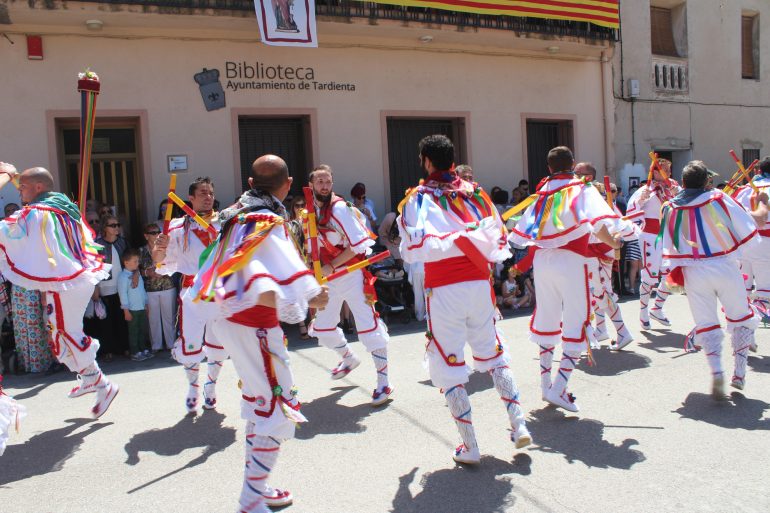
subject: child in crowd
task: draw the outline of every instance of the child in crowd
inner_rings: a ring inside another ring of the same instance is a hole
[[[128,326],[129,344],[132,361],[142,361],[153,357],[145,336],[147,325],[147,295],[141,275],[138,271],[139,267],[139,251],[135,249],[126,249],[122,256],[123,269],[118,279],[118,292],[122,309]]]
[[[531,299],[527,288],[519,286],[519,276],[521,273],[512,266],[507,271],[507,279],[501,283],[501,290],[502,296],[497,297],[497,306],[509,307],[515,310],[523,306],[527,306]]]

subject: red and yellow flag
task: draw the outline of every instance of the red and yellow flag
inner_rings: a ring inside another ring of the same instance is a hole
[[[460,0],[374,0],[375,3],[438,9],[489,15],[499,15],[566,20],[592,23],[601,26],[615,29],[619,28],[619,0]]]

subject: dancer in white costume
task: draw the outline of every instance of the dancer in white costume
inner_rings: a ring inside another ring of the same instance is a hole
[[[741,269],[745,277],[747,294],[752,295],[752,303],[763,316],[770,317],[770,223],[759,226],[760,243],[744,248],[740,256]],[[770,157],[765,157],[758,165],[759,174],[752,178],[752,183],[759,193],[770,194]],[[758,193],[749,185],[745,185],[734,191],[733,198],[749,212],[757,208],[758,204]]]
[[[360,364],[360,360],[350,349],[343,332],[337,325],[340,319],[340,312],[343,302],[347,303],[354,317],[359,339],[371,355],[377,372],[377,384],[372,396],[371,405],[376,406],[386,403],[393,391],[389,384],[387,346],[389,335],[386,326],[374,309],[376,298],[373,285],[374,279],[368,271],[363,269],[348,274],[329,283],[329,303],[327,307],[318,311],[309,329],[309,334],[318,338],[320,344],[335,351],[342,359],[331,373],[332,379],[339,379],[347,375]],[[362,215],[356,208],[333,193],[333,176],[330,166],[321,165],[310,173],[310,184],[313,190],[318,226],[318,239],[323,273],[328,276],[335,271],[364,260],[375,243],[376,236],[367,229]]]
[[[171,221],[168,235],[160,234],[156,240],[152,253],[153,260],[158,264],[157,273],[169,275],[179,272],[183,274],[182,287],[179,294],[180,307],[178,316],[179,336],[172,350],[172,355],[176,361],[183,365],[189,385],[185,404],[189,413],[197,410],[199,393],[199,371],[202,360],[207,359],[207,376],[204,385],[204,409],[214,409],[216,405],[216,383],[224,361],[228,357],[220,341],[206,333],[207,322],[217,317],[217,309],[212,305],[207,303],[203,307],[196,310],[196,315],[187,315],[192,299],[187,292],[199,267],[199,260],[203,251],[214,241],[215,236],[201,226],[188,215]],[[195,212],[218,232],[219,222],[213,208],[215,196],[213,183],[207,176],[195,180],[188,188],[189,199]]]
[[[493,202],[478,185],[460,179],[454,171],[454,148],[450,140],[441,134],[424,138],[420,143],[420,162],[428,177],[409,192],[399,207],[400,251],[404,261],[410,264],[424,262],[428,330],[426,352],[431,379],[434,385],[441,388],[463,441],[452,454],[456,462],[479,464],[480,454],[473,426],[469,398],[464,386],[468,381],[468,373],[464,358],[464,346],[471,345],[475,370],[489,373],[506,407],[512,431],[511,438],[518,449],[530,444],[532,439],[526,427],[525,416],[520,404],[520,395],[509,366],[509,354],[495,325],[495,297],[490,283],[491,273],[490,263],[501,262],[511,256],[506,244],[506,230]]]
[[[550,175],[541,182],[536,193],[537,198],[524,212],[512,230],[509,239],[518,246],[533,246],[530,251],[536,250],[534,257],[534,275],[537,293],[537,305],[530,322],[530,339],[540,346],[541,384],[542,398],[549,403],[573,412],[579,411],[573,395],[567,392],[567,383],[586,345],[591,305],[588,277],[590,253],[588,247],[590,235],[595,235],[599,241],[614,249],[620,248],[619,239],[611,234],[622,231],[622,220],[607,204],[593,185],[575,176],[573,172],[574,162],[571,150],[565,147],[557,147],[550,150],[547,159]],[[563,352],[557,375],[552,382],[551,369],[555,347],[561,339]]]
[[[642,257],[640,291],[640,321],[642,329],[650,329],[650,318],[665,326],[670,326],[670,322],[663,312],[664,303],[670,292],[665,280],[661,280],[660,269],[662,254],[662,248],[655,244],[660,224],[660,213],[662,204],[676,195],[680,189],[679,185],[670,178],[671,162],[665,159],[659,159],[652,164],[653,170],[652,181],[639,188],[628,201],[627,218],[635,222],[641,222],[642,232],[639,236],[639,244]],[[648,307],[652,290],[658,284],[654,306]]]
[[[245,467],[239,512],[243,513],[268,512],[268,506],[284,506],[293,502],[291,492],[271,488],[266,482],[276,463],[282,441],[294,437],[295,423],[307,420],[300,413],[286,346],[279,321],[295,324],[305,318],[308,307],[323,308],[329,297],[307,268],[294,245],[285,223],[287,215],[282,203],[290,189],[292,181],[285,162],[277,156],[265,155],[253,163],[253,177],[249,179],[250,190],[243,194],[238,203],[221,212],[222,232],[196,277],[190,294],[198,299],[189,310],[196,315],[203,305],[216,305],[219,317],[209,325],[212,335],[223,343],[243,384],[241,416],[246,420]]]
[[[14,398],[4,393],[2,386],[2,375],[0,375],[0,456],[2,456],[5,450],[10,431],[14,430],[18,432],[20,428],[21,421],[26,415],[26,408],[13,399]]]
[[[90,412],[95,419],[103,415],[119,391],[118,385],[110,381],[101,371],[95,359],[100,343],[83,333],[83,315],[97,283],[109,276],[109,266],[103,263],[97,252],[100,247],[93,242],[94,233],[81,216],[77,206],[61,193],[53,192],[54,182],[52,175],[43,168],[37,167],[25,170],[19,177],[19,191],[24,207],[0,222],[0,271],[10,282],[27,289],[38,290],[45,293],[50,333],[49,342],[57,359],[71,370],[78,373],[79,382],[70,392],[69,397],[76,397],[96,391],[96,401]],[[0,162],[0,177],[17,178],[15,167]]]
[[[740,270],[736,261],[737,250],[742,247],[746,249],[759,243],[757,226],[764,226],[767,218],[767,193],[761,193],[757,198],[757,208],[750,213],[721,191],[705,189],[708,178],[708,170],[702,161],[691,161],[684,169],[682,175],[684,189],[663,207],[659,239],[663,257],[661,269],[663,273],[672,273],[671,279],[674,283],[683,284],[695,323],[695,342],[704,348],[713,377],[712,394],[715,399],[724,399],[724,380],[721,356],[723,334],[718,315],[717,299],[721,303],[727,322],[727,330],[731,337],[734,359],[734,369],[731,385],[739,390],[744,388],[748,350],[754,339],[754,331],[759,322],[748,302]]]

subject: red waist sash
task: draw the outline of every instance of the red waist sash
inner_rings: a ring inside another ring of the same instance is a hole
[[[759,235],[763,237],[770,237],[770,229],[763,229],[758,231]]]
[[[645,233],[656,235],[659,233],[660,227],[660,223],[659,219],[651,218],[645,218],[645,223],[643,231]]]
[[[194,282],[194,275],[183,275],[182,278],[182,282],[181,284],[183,288],[188,288],[192,286]]]
[[[277,311],[275,308],[259,305],[257,305],[241,311],[227,318],[230,321],[245,326],[256,328],[262,328],[267,329],[277,327],[279,323],[277,315]]]
[[[489,271],[485,271],[481,269],[476,265],[466,256],[458,256],[432,262],[427,262],[424,264],[425,270],[425,288],[434,288],[451,284],[479,280],[489,281]]]

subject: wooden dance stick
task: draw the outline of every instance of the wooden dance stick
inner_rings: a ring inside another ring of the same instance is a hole
[[[322,285],[330,281],[332,281],[345,275],[351,273],[380,261],[390,256],[390,251],[387,250],[364,260],[333,273],[327,277],[323,277],[319,281]]]
[[[739,170],[743,176],[747,181],[749,185],[753,190],[757,195],[759,193],[758,189],[754,183],[753,185],[752,178],[746,170],[742,162],[738,157],[734,150],[731,149],[729,152],[732,157],[738,166]]]
[[[739,185],[740,181],[744,179],[744,176],[739,168],[734,174],[727,184],[723,190],[727,194],[731,194]],[[749,175],[753,172],[756,166],[759,162],[759,159],[755,159],[749,166],[746,171]]]
[[[169,231],[170,223],[173,213],[173,209],[174,203],[170,200],[166,203],[166,208],[164,218],[163,228],[162,232],[167,235]],[[177,175],[173,172],[170,177],[169,193],[175,193]]]
[[[172,201],[178,206],[188,215],[194,219],[199,225],[209,232],[212,236],[216,238],[218,234],[217,230],[210,225],[191,208],[185,204],[186,203],[173,192],[168,192],[168,198]]]
[[[306,207],[306,217],[308,229],[308,240],[310,248],[310,254],[315,278],[321,284],[325,283],[321,268],[318,240],[318,235],[315,208],[315,201],[313,191],[311,187],[303,187],[303,192],[305,197]]]
[[[513,207],[507,211],[503,213],[501,217],[503,221],[507,221],[507,220],[526,208],[538,198],[538,194],[532,194]]]

